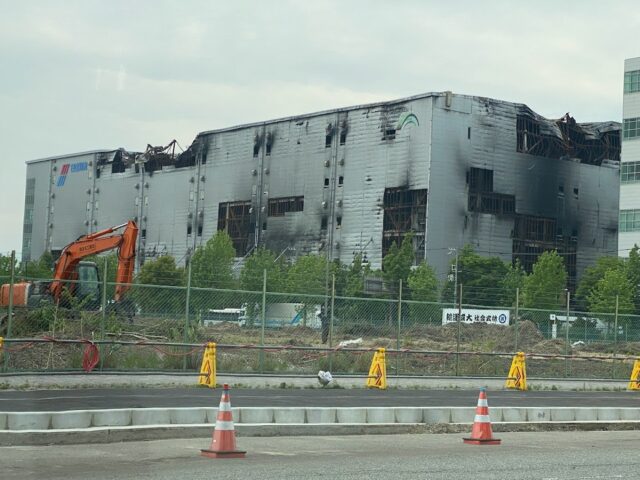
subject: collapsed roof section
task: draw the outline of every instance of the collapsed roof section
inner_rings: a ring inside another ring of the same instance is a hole
[[[620,139],[621,124],[617,122],[578,123],[568,113],[559,119],[547,119],[537,114],[525,105],[517,105],[517,151],[550,158],[565,159],[573,158],[578,159],[583,163],[601,166],[603,160],[620,161],[621,144]]]

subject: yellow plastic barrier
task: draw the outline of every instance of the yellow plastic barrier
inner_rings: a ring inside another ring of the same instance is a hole
[[[505,386],[510,389],[527,390],[526,375],[526,371],[525,352],[518,352],[513,358]]]
[[[640,359],[636,359],[633,366],[632,372],[628,386],[628,390],[640,390]]]
[[[366,384],[367,388],[387,389],[386,376],[386,367],[385,348],[379,348],[375,354],[374,354]]]
[[[216,344],[210,341],[206,346],[200,370],[200,374],[198,384],[207,386],[214,389],[216,385]]]

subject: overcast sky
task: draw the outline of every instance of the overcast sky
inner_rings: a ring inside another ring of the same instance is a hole
[[[0,253],[21,249],[26,160],[101,148],[143,150],[147,143],[162,145],[175,138],[185,149],[199,131],[360,103],[392,99],[430,91],[446,90],[525,103],[542,115],[556,118],[569,111],[579,121],[621,120],[624,58],[640,56],[640,9],[635,1],[545,1],[527,2],[501,1],[238,1],[140,1],[34,1],[0,0],[0,131],[2,167],[0,175]]]

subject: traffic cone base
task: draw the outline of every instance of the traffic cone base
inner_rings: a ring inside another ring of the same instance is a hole
[[[201,449],[201,455],[210,458],[244,458],[247,451],[214,451],[206,449]]]
[[[479,439],[467,438],[463,438],[463,443],[477,445],[497,445],[501,444],[501,440],[499,439],[494,438],[490,439]]]

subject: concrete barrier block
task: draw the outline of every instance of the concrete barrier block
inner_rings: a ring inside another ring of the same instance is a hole
[[[306,413],[304,408],[280,408],[274,409],[274,422],[278,424],[296,424],[305,423]]]
[[[395,423],[395,413],[393,407],[371,407],[367,409],[367,423]]]
[[[539,408],[534,407],[526,409],[527,413],[527,422],[536,422],[549,421],[551,420],[550,409],[548,408]]]
[[[132,412],[130,409],[120,409],[116,410],[97,410],[93,411],[92,426],[96,427],[111,426],[127,426],[131,424]]]
[[[576,420],[575,415],[575,408],[571,407],[555,407],[550,409],[550,421],[558,421],[571,422]]]
[[[207,416],[207,412],[205,408],[176,408],[170,410],[170,418],[171,424],[201,424],[206,423]]]
[[[619,409],[620,420],[629,421],[636,420],[640,420],[640,409],[638,408],[619,408],[618,411]]]
[[[490,407],[489,410],[489,414],[491,422],[502,422],[503,420],[503,408],[501,407]],[[474,412],[474,416],[475,418],[475,414]]]
[[[423,413],[421,408],[405,407],[398,407],[394,408],[395,414],[395,419],[397,423],[423,423]]]
[[[423,419],[424,423],[430,424],[451,423],[451,408],[423,408]]]
[[[502,421],[507,422],[525,422],[527,417],[526,413],[527,413],[525,409],[521,408],[514,408],[502,407]]]
[[[306,408],[306,415],[307,423],[314,424],[331,424],[336,423],[336,408],[329,408],[315,407],[313,408]]]
[[[475,416],[475,407],[451,407],[451,423],[473,423]]]
[[[132,425],[169,425],[171,421],[170,409],[164,408],[146,408],[144,409],[132,409]]]
[[[212,424],[216,423],[217,415],[217,408],[205,408],[206,416],[206,422]],[[238,417],[239,413],[235,411],[240,409],[232,409],[233,415],[235,421]]]
[[[5,430],[7,427],[7,414],[3,413],[0,413],[0,430]]]
[[[337,408],[337,417],[338,423],[367,423],[367,408],[349,407],[343,408]]]
[[[616,421],[623,420],[622,415],[621,409],[617,408],[598,408],[594,410],[596,410],[597,416],[597,421]]]
[[[245,408],[240,408],[240,414],[239,418],[241,423],[250,423],[254,424],[269,423],[274,423],[274,413],[272,408],[256,407],[247,407]]]
[[[581,407],[574,409],[574,417],[575,421],[585,421],[594,422],[598,420],[598,408],[587,408]],[[553,418],[553,412],[552,415]]]
[[[51,428],[56,429],[63,429],[86,428],[90,427],[92,423],[92,411],[78,411],[69,411],[52,413],[51,422]]]
[[[8,430],[46,430],[50,428],[51,418],[51,413],[33,412],[13,412],[8,414]]]

